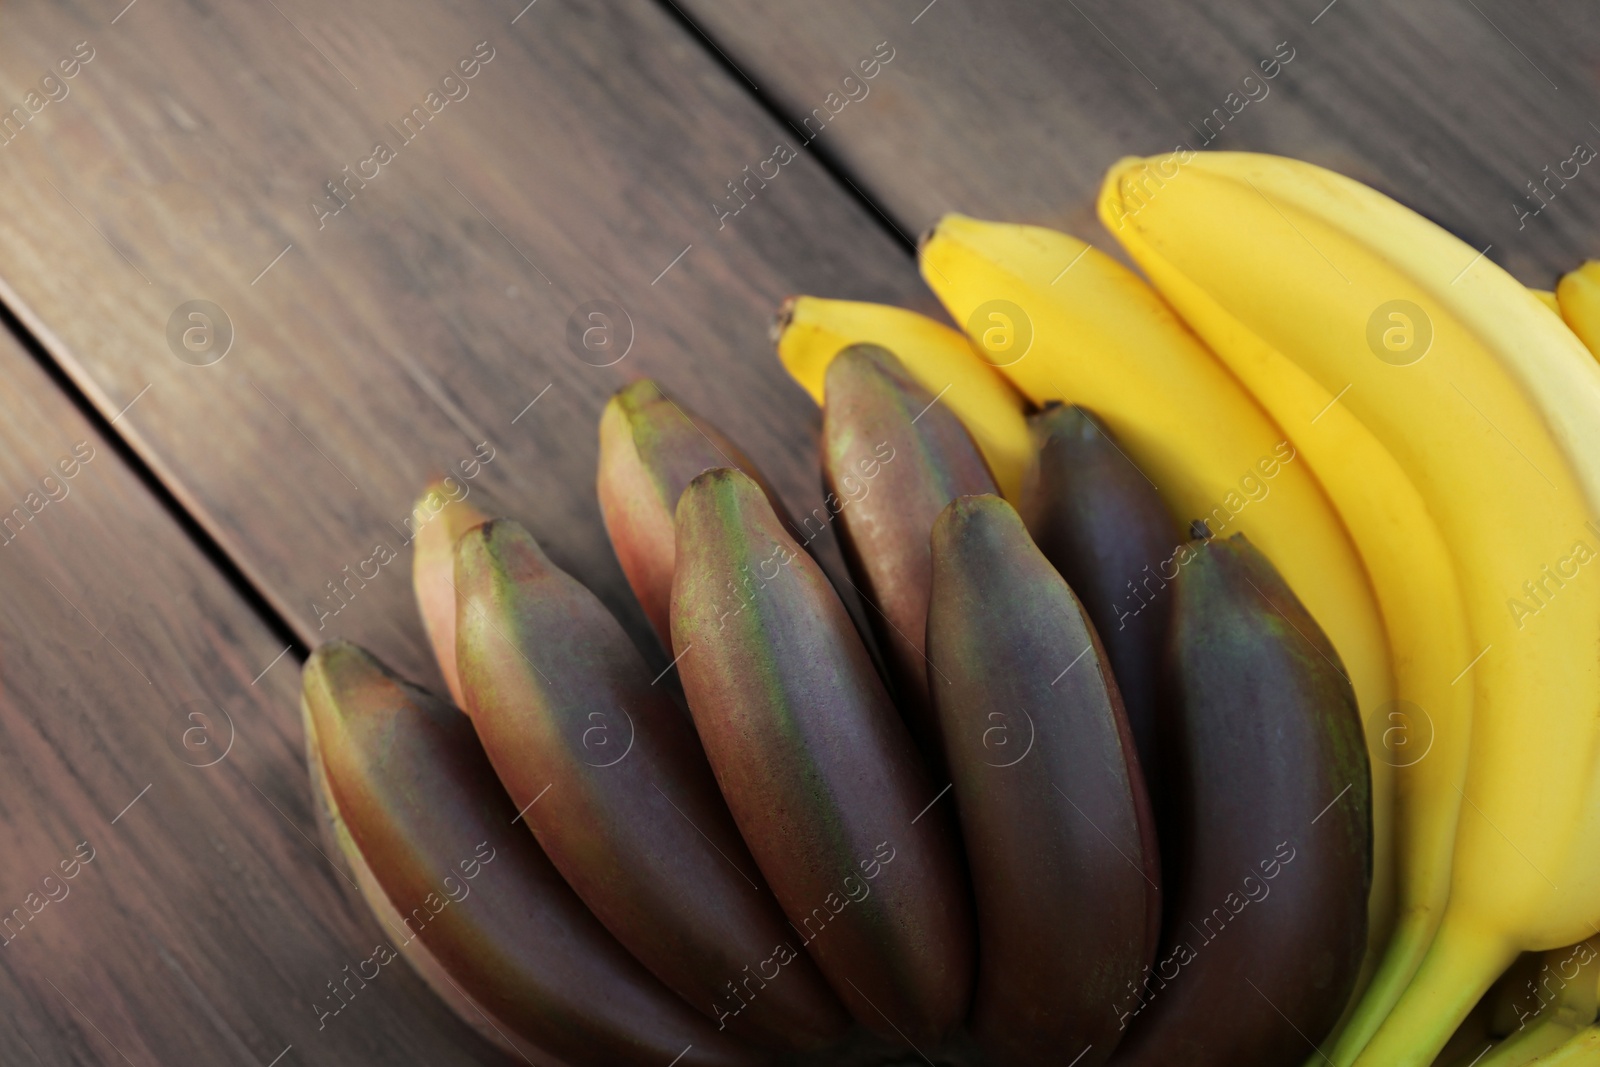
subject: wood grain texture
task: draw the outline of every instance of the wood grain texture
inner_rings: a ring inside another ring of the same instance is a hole
[[[468,483],[475,504],[519,517],[562,565],[590,584],[664,667],[605,542],[593,496],[596,418],[607,394],[645,373],[741,442],[800,514],[817,500],[816,409],[778,368],[765,334],[771,308],[793,290],[929,307],[904,244],[946,209],[1058,225],[1110,245],[1093,218],[1092,195],[1113,159],[1203,140],[1197,127],[1285,40],[1295,52],[1264,97],[1231,114],[1209,147],[1287,152],[1354,174],[1424,210],[1535,285],[1600,249],[1600,178],[1587,167],[1537,214],[1528,188],[1581,142],[1600,147],[1596,10],[1547,0],[1154,4],[822,0],[810,5],[680,0],[737,70],[723,70],[700,40],[649,0],[352,4],[21,0],[0,15],[0,295],[306,641],[352,636],[424,684],[439,685],[411,602],[403,525],[420,485],[487,446],[495,457]],[[291,658],[252,681],[282,648],[101,441],[95,458],[0,556],[1,918],[86,840],[96,858],[0,952],[0,1063],[468,1064],[497,1058],[405,970],[391,969],[321,1031],[312,1002],[381,935],[319,846],[305,779]],[[12,343],[0,340],[0,513],[92,432]],[[173,310],[196,298],[222,305],[236,335],[227,356],[205,367],[183,362],[168,345]],[[621,361],[568,345],[569,327],[594,300],[625,308],[634,341]],[[200,769],[183,733],[220,706],[237,735],[226,760]],[[894,54],[855,103],[843,82],[883,41]],[[887,225],[816,165],[826,152],[886,215]],[[797,151],[774,179],[748,179],[781,143]],[[396,557],[332,594],[382,544]],[[455,65],[492,49],[469,81]],[[370,170],[380,140],[393,157]]]
[[[605,541],[593,492],[599,410],[608,394],[645,373],[741,443],[801,515],[820,498],[814,405],[782,374],[766,335],[775,304],[797,289],[925,302],[903,249],[806,154],[788,163],[737,218],[721,219],[711,202],[772,152],[783,133],[691,34],[648,0],[520,4],[465,0],[433,4],[137,4],[122,11],[30,0],[9,7],[0,56],[0,100],[15,99],[81,40],[95,56],[0,152],[0,176],[13,204],[0,223],[0,292],[108,416],[133,403],[116,426],[312,645],[336,634],[359,640],[406,674],[438,687],[409,591],[405,520],[424,481],[483,451],[494,457],[467,486],[478,506],[520,518],[561,565],[591,584],[665,667]],[[224,307],[236,338],[220,362],[192,367],[169,352],[166,329],[175,307],[196,298]],[[597,299],[621,304],[633,324],[633,346],[619,363],[568,345],[574,314]],[[402,135],[396,129],[432,89],[440,102]],[[472,79],[441,80],[476,51],[483,56]],[[324,184],[337,179],[348,202],[336,215]],[[394,158],[369,163],[380,141]]]
[[[1106,170],[1120,156],[1163,154],[1183,142],[1196,149],[1265,151],[1304,158],[1364,180],[1431,216],[1531,284],[1546,288],[1584,257],[1600,254],[1600,175],[1586,165],[1572,182],[1550,181],[1543,211],[1525,183],[1543,182],[1580,142],[1600,151],[1600,8],[1573,3],[1452,0],[1382,3],[1318,0],[1132,4],[1103,0],[989,3],[967,0],[823,0],[804,11],[754,0],[682,0],[685,10],[797,125],[812,117],[807,133],[908,233],[918,233],[946,211],[1063,227],[1109,249],[1115,246],[1094,218],[1093,197]],[[895,57],[851,102],[843,80],[865,58],[886,41]],[[1258,66],[1284,41],[1294,57],[1268,82]]]
[[[0,335],[0,591],[0,976],[0,1063],[111,1065],[231,1064],[266,1067],[290,1046],[278,1067],[309,1064],[460,1064],[503,1061],[402,966],[392,966],[321,1026],[313,1005],[386,935],[360,904],[318,837],[308,795],[297,699],[297,663],[268,628],[223,580],[147,490],[6,332]]]

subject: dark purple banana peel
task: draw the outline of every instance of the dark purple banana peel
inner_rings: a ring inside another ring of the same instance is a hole
[[[670,602],[675,553],[674,514],[679,497],[692,478],[708,468],[730,466],[740,468],[761,484],[775,510],[784,515],[779,498],[743,452],[710,424],[691,413],[667,396],[654,381],[643,379],[624,387],[609,400],[601,416],[597,492],[604,523],[622,570],[664,648],[670,648]]]
[[[931,530],[932,580],[927,642],[932,690],[976,900],[979,966],[970,1028],[993,1062],[1025,1067],[1104,1063],[1122,1035],[1113,1007],[1139,980],[1154,950],[1160,919],[1160,875],[1153,819],[1115,681],[1092,627],[1073,592],[1034,545],[1015,510],[997,496],[961,496],[945,508]]]
[[[458,663],[470,715],[489,760],[549,859],[607,929],[660,980],[730,1032],[766,1044],[808,1049],[839,1040],[851,1027],[850,1019],[810,959],[801,955],[780,968],[764,962],[795,936],[734,825],[690,722],[652,675],[617,621],[589,590],[550,562],[533,537],[516,523],[495,519],[468,532],[456,545],[455,583],[460,595]]]
[[[794,927],[794,947],[810,953],[857,1021],[879,1034],[918,1042],[936,1040],[961,1022],[968,1005],[974,962],[969,893],[946,805],[935,803],[943,785],[929,779],[914,746],[838,597],[822,571],[785,530],[754,481],[736,470],[720,469],[697,475],[679,501],[677,570],[673,592],[672,632],[683,685],[704,747],[739,830]]]
[[[1167,928],[1155,966],[1124,1004],[1129,1031],[1114,1062],[1131,1067],[1254,1065],[1296,1067],[1336,1023],[1356,981],[1366,941],[1367,899],[1372,876],[1370,768],[1355,697],[1332,644],[1265,557],[1240,536],[1192,541],[1179,554],[1166,667],[1171,717],[1161,737],[1166,796],[1187,798],[1187,805],[1169,804],[1163,830],[1171,842]]]
[[[822,463],[826,487],[838,504],[837,518],[847,561],[865,598],[876,610],[869,615],[914,737],[935,770],[943,759],[929,694],[929,673],[924,649],[930,582],[929,535],[938,514],[957,496],[998,492],[983,456],[957,417],[905,371],[897,357],[876,345],[855,345],[840,352],[826,370],[822,439]]]
[[[723,1033],[646,971],[595,919],[523,829],[513,824],[517,811],[499,785],[467,718],[436,698],[399,680],[358,647],[337,641],[319,648],[304,667],[304,707],[334,809],[402,927],[390,930],[403,951],[405,941],[419,940],[441,973],[500,1027],[520,1051],[544,1064],[600,1062],[656,1067],[673,1061],[723,1067],[761,1062],[758,1055]]]
[[[1170,588],[1174,555],[1183,539],[1154,486],[1086,409],[1074,406],[1056,406],[1033,416],[1029,421],[1037,451],[1024,480],[1022,513],[1034,542],[1076,593],[1102,641],[1120,689],[1142,766],[1154,795],[1161,782],[1156,739],[1161,716],[1160,665],[1173,597]]]
[[[418,599],[448,680],[471,718],[397,678],[356,646],[334,642],[305,665],[303,704],[317,808],[392,944],[467,1022],[538,1067],[585,1063],[866,1067],[905,1049],[955,1063],[1297,1066],[1339,1017],[1361,964],[1372,863],[1369,765],[1353,694],[1330,642],[1266,560],[1240,537],[1177,546],[1160,500],[1085,411],[1058,408],[1034,420],[1040,446],[1022,519],[1001,500],[967,432],[883,350],[859,345],[830,366],[823,438],[829,513],[885,641],[903,718],[839,596],[764,487],[730,443],[643,381],[614,396],[602,420],[599,495],[616,553],[652,623],[673,651],[693,726],[604,607],[515,524],[468,514],[446,510],[417,541]],[[1145,591],[1136,610],[1119,598],[1130,580]],[[1148,788],[1163,819],[1159,859]],[[1141,709],[1124,708],[1115,673]]]

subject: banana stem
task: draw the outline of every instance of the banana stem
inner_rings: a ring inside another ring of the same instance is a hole
[[[1413,979],[1355,1063],[1356,1067],[1428,1067],[1448,1041],[1451,1035],[1501,973],[1513,962],[1519,952],[1501,937],[1478,930],[1458,916],[1447,914]]]

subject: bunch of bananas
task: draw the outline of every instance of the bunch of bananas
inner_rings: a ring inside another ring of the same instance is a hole
[[[304,710],[316,800],[367,901],[424,979],[494,1042],[542,1064],[998,1064],[1231,1065],[1600,1064],[1600,568],[1600,368],[1583,343],[1600,340],[1600,263],[1535,294],[1445,231],[1365,186],[1299,161],[1212,152],[1115,164],[1098,203],[1103,220],[1150,282],[1079,240],[1045,229],[946,216],[921,244],[922,273],[964,333],[904,309],[808,297],[787,301],[773,330],[781,362],[822,407],[823,506],[796,521],[734,443],[647,380],[623,389],[601,415],[598,496],[614,552],[677,672],[653,677],[615,618],[520,527],[431,491],[412,572],[423,618],[455,705],[413,687],[347,642],[320,647],[304,669]],[[807,547],[834,532],[871,625],[860,632]]]

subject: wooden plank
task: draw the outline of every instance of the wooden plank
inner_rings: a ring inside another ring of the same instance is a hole
[[[0,1063],[126,1065],[461,1064],[504,1061],[460,1022],[404,967],[387,968],[336,1016],[320,1021],[316,1011],[346,966],[366,959],[386,934],[356,900],[339,859],[325,855],[310,808],[297,703],[298,664],[281,641],[222,578],[145,487],[7,332],[0,333],[0,679],[0,997],[7,1009],[0,1035]]]
[[[0,292],[124,434],[311,644],[337,633],[358,639],[419,680],[437,683],[409,595],[406,517],[425,478],[467,466],[470,498],[526,521],[561,564],[590,582],[649,648],[652,642],[603,537],[593,494],[598,409],[628,378],[647,373],[742,443],[801,514],[818,502],[815,408],[778,368],[765,332],[776,302],[797,289],[924,302],[902,247],[807,155],[787,163],[736,217],[712,207],[786,135],[686,29],[648,0],[590,3],[357,3],[331,8],[296,0],[260,5],[138,3],[120,11],[26,0],[9,8],[0,53],[0,101],[17,99],[78,48],[75,77],[0,149],[0,177],[12,200],[0,223]],[[178,359],[168,342],[169,320],[191,299],[225,308],[234,340],[221,360]],[[611,347],[583,348],[588,312],[620,305]]]
[[[1182,142],[1196,149],[1267,151],[1308,159],[1371,182],[1441,222],[1529,283],[1546,287],[1585,256],[1600,254],[1600,177],[1584,167],[1576,179],[1542,185],[1580,142],[1600,150],[1594,57],[1600,46],[1600,9],[1587,5],[1480,0],[1374,4],[1319,0],[1136,4],[1097,0],[990,4],[967,0],[822,0],[798,17],[792,7],[749,0],[682,0],[686,11],[779,107],[819,151],[827,152],[907,233],[918,233],[946,211],[1058,226],[1112,248],[1093,214],[1093,197],[1108,166],[1122,156],[1163,154]],[[882,45],[893,57],[868,81],[857,66]]]

